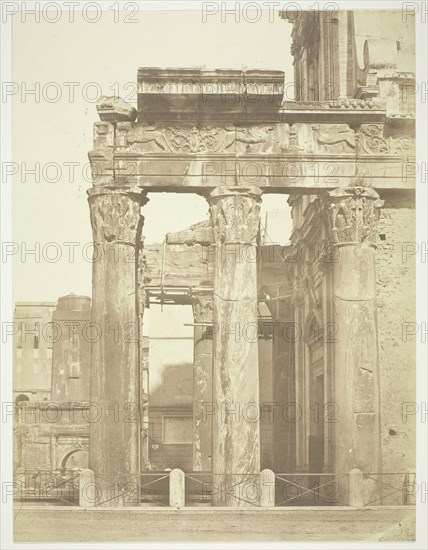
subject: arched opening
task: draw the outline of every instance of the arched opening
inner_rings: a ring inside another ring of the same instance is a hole
[[[89,454],[87,448],[82,448],[78,449],[75,449],[67,453],[63,458],[61,462],[61,468],[66,469],[81,469],[88,468],[89,464]]]
[[[22,402],[23,403],[30,401],[29,397],[25,394],[19,394],[15,399],[15,406],[16,404],[15,410],[16,420],[18,417],[18,415],[21,409]]]
[[[28,396],[24,394],[21,394],[17,396],[15,400],[15,404],[17,404],[17,405],[23,402],[28,401],[30,400]]]

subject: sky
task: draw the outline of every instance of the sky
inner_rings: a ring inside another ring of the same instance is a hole
[[[58,22],[13,19],[13,41],[12,76],[14,84],[12,152],[17,171],[13,181],[13,239],[16,244],[13,269],[13,301],[56,301],[59,296],[71,293],[91,295],[91,245],[92,237],[86,191],[91,185],[87,152],[92,149],[92,125],[98,118],[95,105],[99,95],[119,95],[131,102],[139,66],[227,68],[261,68],[285,71],[286,82],[293,82],[293,71],[290,44],[291,25],[278,17],[262,17],[255,23],[210,17],[203,23],[201,12],[138,12],[137,23],[114,22],[113,13],[103,12],[103,17],[97,23],[89,23],[77,14],[72,24],[64,17]],[[208,209],[205,199],[196,195],[182,194],[151,193],[149,203],[144,207],[146,243],[161,242],[167,232],[180,230],[207,217]],[[283,223],[271,225],[270,237],[276,242],[287,243],[291,224],[285,195],[268,195],[263,198],[262,221],[267,210],[284,209]]]

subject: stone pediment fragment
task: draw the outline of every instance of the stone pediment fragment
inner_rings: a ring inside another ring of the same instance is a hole
[[[128,121],[132,122],[136,120],[137,114],[136,109],[119,97],[109,96],[101,96],[96,106],[99,117],[103,121],[113,122]]]

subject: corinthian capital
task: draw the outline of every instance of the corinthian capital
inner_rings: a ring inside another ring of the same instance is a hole
[[[250,187],[246,188],[238,187],[218,187],[211,194],[208,199],[213,227],[214,239],[216,244],[231,243],[255,243],[258,231],[261,199],[261,190],[256,187]]]
[[[193,309],[194,321],[196,323],[212,323],[213,319],[213,293],[199,293],[197,294],[192,294],[191,300]]]
[[[147,202],[145,195],[140,191],[127,188],[96,188],[89,189],[89,202],[94,241],[100,242],[129,244],[133,246],[138,246],[139,235],[143,222],[143,218],[140,214],[140,207]]]
[[[328,206],[328,223],[332,241],[338,244],[352,244],[365,242],[374,245],[376,241],[376,228],[380,209],[383,205],[384,201],[380,199],[378,194],[372,188],[355,186],[357,187],[339,188],[329,192],[328,196],[325,200]]]

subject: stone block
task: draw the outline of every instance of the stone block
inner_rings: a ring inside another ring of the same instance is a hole
[[[135,108],[120,98],[112,96],[101,96],[96,106],[99,117],[100,117],[101,121],[111,122],[113,123],[127,121],[132,122],[136,120],[137,116],[137,112]]]

